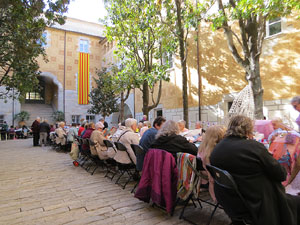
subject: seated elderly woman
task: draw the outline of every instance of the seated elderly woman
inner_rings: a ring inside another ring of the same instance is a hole
[[[60,122],[58,125],[58,127],[55,131],[55,132],[57,135],[56,140],[56,144],[61,144],[62,146],[66,145],[66,135],[67,135],[64,129],[65,124],[64,122]]]
[[[92,122],[87,125],[87,129],[85,131],[82,137],[84,139],[88,139],[90,138],[92,133],[95,129],[95,124]],[[84,151],[88,150],[88,146],[85,144],[82,145],[82,150]]]
[[[287,133],[288,128],[284,125],[282,119],[280,118],[275,118],[271,120],[274,131],[270,134],[268,138],[268,142],[272,142],[279,134],[283,133]]]
[[[171,120],[166,121],[160,129],[157,134],[155,141],[151,144],[150,148],[153,148],[165,150],[171,153],[176,157],[176,153],[181,152],[189,153],[195,155],[197,154],[197,147],[193,144],[187,141],[187,139],[179,135],[180,131],[177,123]]]
[[[141,128],[139,133],[140,135],[141,138],[145,132],[146,131],[150,128],[151,124],[149,121],[144,121],[143,123],[143,127]]]
[[[113,134],[111,139],[115,142],[118,141],[118,140],[120,136],[124,131],[126,129],[125,125],[125,121],[121,122],[123,123],[119,123],[118,128],[114,134]]]
[[[182,120],[180,120],[177,122],[179,129],[179,134],[183,136],[185,136],[188,132],[189,131],[186,127],[186,121]]]
[[[78,129],[76,127],[76,123],[72,123],[71,127],[68,132],[67,136],[67,140],[69,143],[73,143],[78,134]]]
[[[202,135],[204,132],[203,128],[202,130],[201,122],[199,121],[198,120],[195,124],[195,129],[193,130],[188,130],[190,131],[183,133],[185,134],[181,135],[188,139],[190,142],[201,142],[202,140]]]
[[[229,122],[228,128],[224,139],[217,144],[210,157],[210,164],[227,171],[232,175],[238,187],[241,194],[245,199],[256,218],[251,217],[249,212],[241,202],[238,196],[219,186],[215,183],[214,188],[215,194],[218,201],[224,208],[225,212],[232,218],[242,217],[243,218],[247,217],[251,220],[257,220],[250,224],[266,225],[269,224],[276,225],[283,224],[285,225],[300,224],[300,217],[296,214],[300,215],[300,197],[286,194],[281,182],[286,179],[286,170],[269,154],[264,145],[253,140],[253,122],[250,118],[240,115],[231,118]]]
[[[225,127],[217,125],[213,125],[215,126],[211,126],[207,129],[202,142],[200,146],[199,147],[197,156],[202,159],[203,166],[206,170],[206,165],[211,163],[210,162],[209,158],[211,154],[211,153],[216,145],[218,143],[223,139],[226,131]],[[214,183],[213,179],[207,171],[202,173],[208,177],[208,179],[207,180],[203,179],[201,181],[202,185],[208,184],[209,181],[209,190],[211,197],[215,202],[216,200],[214,192]]]
[[[91,153],[93,155],[98,155],[99,158],[103,160],[105,160],[109,158],[113,158],[114,154],[114,151],[108,151],[107,148],[104,143],[103,140],[105,140],[105,138],[103,134],[104,124],[101,122],[99,122],[95,124],[95,129],[92,133],[90,139],[95,145],[90,147]]]
[[[131,144],[139,144],[139,136],[135,131],[137,128],[137,120],[136,120],[132,118],[129,118],[125,120],[125,125],[126,129],[124,130],[123,131],[118,138],[117,141],[120,142],[126,147],[128,154],[126,152],[122,151],[117,151],[117,152],[114,158],[117,162],[124,164],[130,164],[132,160],[135,165],[136,163],[136,158],[135,154],[132,149],[130,145]]]

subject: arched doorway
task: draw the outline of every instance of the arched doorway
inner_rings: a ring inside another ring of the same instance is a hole
[[[42,119],[47,119],[50,123],[54,122],[52,117],[54,111],[61,110],[62,106],[62,95],[63,89],[61,84],[58,80],[57,77],[50,73],[43,72],[39,78],[39,83],[41,87],[39,91],[32,92],[28,92],[26,95],[25,101],[21,103],[21,111],[27,111],[30,115],[29,124],[34,121],[36,117],[40,117]]]
[[[120,114],[118,111],[117,113],[113,113],[111,119],[111,124],[116,125],[121,122],[123,121],[120,121]],[[134,117],[133,116],[133,115],[128,105],[125,102],[124,111],[124,117],[125,119],[130,118]]]

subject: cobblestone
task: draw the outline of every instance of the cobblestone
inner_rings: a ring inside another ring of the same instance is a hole
[[[32,139],[27,140],[22,140],[0,141],[0,148],[1,155],[0,160],[0,224],[6,225],[15,224],[47,224],[51,225],[62,224],[74,225],[93,224],[139,224],[144,225],[149,224],[188,224],[186,221],[178,219],[182,206],[177,207],[173,217],[168,216],[164,211],[156,207],[151,206],[134,198],[130,191],[134,184],[132,183],[124,190],[105,177],[103,171],[98,171],[92,176],[80,167],[74,167],[68,154],[56,152],[49,147],[32,147]],[[192,205],[186,209],[186,215],[190,215],[197,224],[206,224],[210,215],[212,208],[203,204],[204,210],[199,208],[195,209]],[[222,210],[218,209],[211,224],[214,225],[228,225],[230,221]]]

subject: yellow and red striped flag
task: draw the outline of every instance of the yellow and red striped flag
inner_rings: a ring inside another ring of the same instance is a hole
[[[89,102],[89,54],[80,52],[79,54],[78,77],[78,104],[88,104]]]

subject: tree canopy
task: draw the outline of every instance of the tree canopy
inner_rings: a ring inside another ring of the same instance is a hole
[[[293,9],[299,9],[300,5],[299,1],[293,0],[238,0],[240,1],[233,0],[225,1],[221,0],[217,0],[218,8],[218,12],[208,17],[213,23],[213,28],[216,29],[223,28],[226,40],[227,40],[228,46],[235,60],[245,71],[245,78],[250,85],[254,94],[255,112],[255,117],[258,119],[263,119],[263,91],[260,74],[260,57],[262,53],[263,44],[266,34],[266,22],[269,20],[288,15],[292,12]],[[242,51],[237,50],[242,48]]]
[[[108,116],[115,112],[119,112],[119,107],[118,100],[119,96],[117,92],[116,91],[116,83],[115,83],[113,74],[116,72],[116,67],[112,67],[109,72],[107,68],[102,68],[102,70],[97,71],[97,78],[94,78],[95,84],[96,82],[96,87],[91,90],[90,95],[90,103],[92,106],[88,111],[89,113],[96,114],[100,114],[104,117]]]
[[[136,1],[134,0],[107,0],[106,6],[108,13],[106,20],[106,34],[109,41],[115,41],[117,44],[116,54],[124,66],[124,71],[130,74],[134,74],[134,83],[136,87],[139,87],[143,94],[143,113],[147,115],[150,110],[156,107],[159,103],[161,94],[162,80],[168,80],[170,75],[166,72],[169,67],[168,63],[168,59],[163,64],[163,53],[168,54],[172,54],[176,48],[176,43],[174,40],[173,35],[160,20],[159,13],[160,9],[155,0]],[[158,86],[157,96],[154,93],[154,88]]]
[[[50,0],[4,0],[0,2],[0,88],[0,98],[4,98],[12,96],[10,90],[15,89],[18,96],[22,98],[28,92],[38,88],[38,84],[39,66],[37,62],[37,57],[41,55],[45,58],[45,50],[42,46],[45,40],[43,40],[42,35],[46,27],[54,23],[64,24],[64,18],[61,13],[66,12],[69,0],[58,0],[54,1]]]

